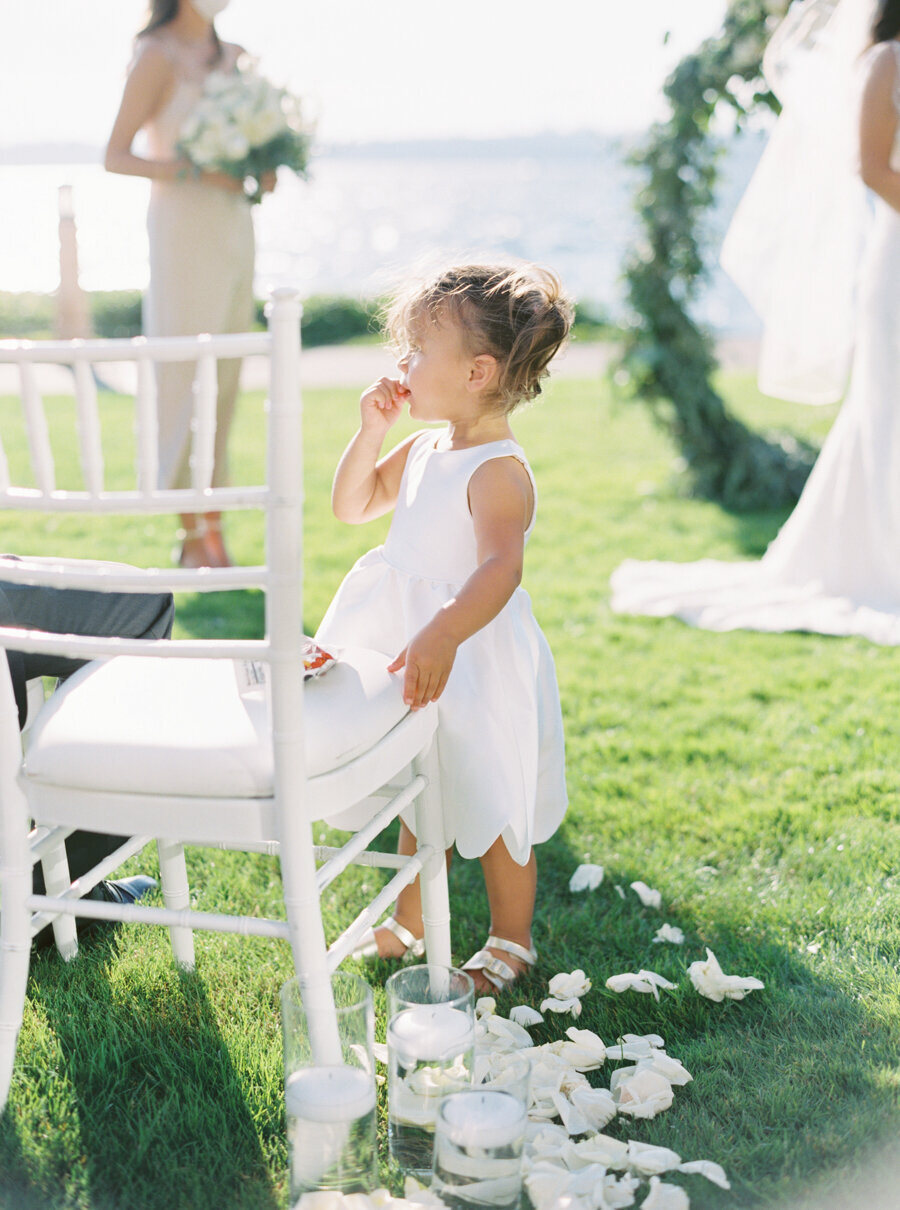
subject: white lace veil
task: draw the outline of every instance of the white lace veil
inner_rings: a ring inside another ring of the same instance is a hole
[[[764,325],[758,373],[760,390],[769,395],[810,404],[834,403],[844,395],[852,353],[854,322],[854,287],[868,211],[865,189],[858,174],[856,69],[874,18],[876,0],[796,0],[771,40],[762,62],[765,79],[784,107],[753,177],[731,223],[722,248],[721,263],[760,316]]]

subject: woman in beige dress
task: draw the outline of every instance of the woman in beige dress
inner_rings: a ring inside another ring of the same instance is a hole
[[[144,328],[147,336],[247,331],[253,320],[254,239],[250,206],[241,182],[219,171],[198,171],[175,151],[181,128],[200,97],[209,72],[233,72],[243,48],[219,40],[212,21],[229,0],[152,0],[149,19],[138,35],[120,106],[106,150],[105,166],[109,171],[150,178],[152,183],[148,217],[150,284],[144,303]],[[160,487],[189,486],[193,364],[175,363],[158,368]],[[219,513],[181,515],[183,545],[177,558],[181,566],[228,566]],[[237,395],[240,361],[219,362],[217,425],[213,485],[227,483],[227,441]],[[146,146],[139,155],[132,148],[139,131],[145,134]],[[267,174],[260,183],[263,190],[274,188],[274,174]]]

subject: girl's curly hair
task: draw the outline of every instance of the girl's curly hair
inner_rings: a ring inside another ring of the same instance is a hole
[[[493,397],[499,410],[508,413],[523,401],[532,399],[541,393],[540,380],[548,375],[547,365],[563,344],[571,326],[573,310],[555,275],[537,266],[516,267],[492,265],[470,264],[449,268],[427,281],[414,283],[396,295],[385,316],[384,329],[393,347],[403,353],[424,323],[440,324],[449,318],[459,326],[468,352],[473,356],[487,353],[496,359],[500,372]]]

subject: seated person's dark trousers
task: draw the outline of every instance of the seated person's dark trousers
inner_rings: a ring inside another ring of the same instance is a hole
[[[0,624],[63,633],[150,639],[169,637],[174,619],[174,605],[171,593],[138,594],[57,589],[16,584],[0,579]],[[66,678],[86,662],[49,655],[9,651],[7,656],[19,713],[20,727],[24,725],[26,714],[26,681],[39,676]],[[65,841],[71,877],[77,878],[119,847],[126,838],[107,834],[75,832]],[[33,893],[44,894],[43,876],[39,864],[34,870]]]

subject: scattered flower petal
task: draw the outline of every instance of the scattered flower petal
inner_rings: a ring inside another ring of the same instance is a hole
[[[570,973],[560,972],[551,978],[548,985],[551,996],[560,999],[583,996],[591,989],[592,983],[583,970],[578,969]]]
[[[820,942],[814,942],[806,945],[806,952],[810,954],[814,955],[820,952],[822,946]]]
[[[606,987],[615,992],[619,993],[629,990],[645,993],[652,993],[655,999],[659,999],[658,989],[672,990],[676,988],[677,984],[672,983],[656,973],[648,970],[642,970],[636,973],[629,972],[609,977],[606,982]]]
[[[481,1018],[490,1016],[494,1014],[496,1010],[496,998],[489,996],[479,997],[475,1002],[475,1011],[476,1017]]]
[[[682,1086],[692,1081],[693,1077],[678,1060],[659,1051],[654,1051],[651,1056],[638,1060],[637,1071],[647,1070],[654,1071],[664,1077],[673,1085]]]
[[[658,1175],[678,1168],[681,1163],[681,1157],[677,1153],[670,1149],[634,1140],[630,1140],[627,1145],[629,1166],[636,1172],[645,1176]]]
[[[566,1032],[569,1041],[561,1040],[550,1044],[550,1049],[579,1071],[594,1070],[603,1065],[607,1057],[606,1047],[598,1035],[589,1030],[580,1030],[573,1026],[568,1028]]]
[[[561,1157],[569,1168],[575,1169],[595,1164],[599,1164],[608,1169],[625,1170],[627,1166],[627,1143],[599,1133],[576,1143],[569,1141],[561,1149]]]
[[[601,885],[604,875],[604,868],[599,865],[587,863],[579,865],[570,878],[569,890],[574,893],[595,889]]]
[[[549,1011],[556,1013],[570,1012],[573,1016],[578,1017],[582,1011],[582,1007],[580,999],[576,997],[564,1000],[560,1000],[552,997],[541,1002],[540,1009],[542,1013]]]
[[[690,1203],[687,1193],[680,1187],[660,1181],[658,1177],[651,1177],[649,1194],[642,1204],[642,1210],[689,1210]]]
[[[482,1019],[486,1029],[486,1034],[505,1043],[508,1049],[518,1049],[532,1046],[532,1039],[523,1027],[512,1020],[497,1016]]]
[[[626,897],[625,892],[621,885],[615,883],[614,888],[615,890],[620,897],[623,901]]]
[[[373,1055],[377,1063],[384,1065],[388,1065],[388,1048],[386,1044],[375,1042],[372,1048]]]
[[[612,1174],[607,1174],[604,1180],[603,1191],[604,1204],[611,1210],[626,1210],[634,1204],[636,1191],[639,1187],[640,1181],[637,1177],[627,1174],[617,1178]]]
[[[662,897],[660,891],[650,888],[647,884],[642,881],[634,881],[629,885],[636,893],[645,907],[657,908],[661,907]]]
[[[750,991],[764,988],[764,983],[753,977],[744,977],[725,975],[712,951],[706,948],[707,961],[697,961],[688,966],[688,974],[696,990],[702,995],[716,1002],[720,1002],[724,999],[741,1000]]]
[[[651,1056],[656,1050],[664,1048],[664,1041],[661,1036],[654,1034],[643,1035],[623,1034],[622,1039],[606,1047],[609,1060],[619,1059],[634,1061]]]
[[[715,1162],[706,1160],[699,1160],[681,1164],[678,1170],[683,1173],[702,1175],[713,1183],[726,1190],[732,1188],[723,1168]]]
[[[561,1121],[570,1136],[575,1136],[589,1133],[591,1128],[590,1123],[580,1110],[561,1092],[553,1092],[552,1099]]]
[[[665,922],[657,931],[653,939],[653,943],[669,943],[680,945],[684,943],[685,937],[683,929]]]
[[[542,1161],[532,1166],[524,1181],[529,1198],[536,1210],[556,1210],[567,1190],[571,1175],[567,1170],[546,1161]]]
[[[570,1094],[570,1101],[588,1123],[590,1129],[596,1131],[601,1130],[616,1116],[617,1108],[611,1093],[608,1089],[588,1087],[575,1089]]]
[[[673,1087],[666,1078],[655,1072],[645,1070],[640,1072],[633,1068],[622,1068],[613,1073],[610,1083],[610,1088],[619,1112],[636,1118],[649,1119],[671,1106],[674,1099]]]
[[[526,1027],[542,1023],[544,1019],[540,1012],[528,1005],[519,1005],[512,1008],[509,1012],[509,1019],[521,1027]]]

